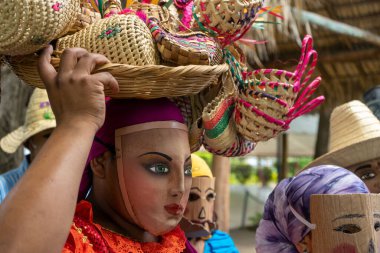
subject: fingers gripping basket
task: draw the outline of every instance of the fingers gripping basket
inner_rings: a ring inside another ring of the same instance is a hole
[[[42,48],[51,41],[60,37],[68,31],[75,22],[77,15],[80,11],[80,0],[75,0],[17,0],[12,1],[2,1],[0,11],[0,54],[9,55],[22,55],[32,53]]]
[[[232,63],[233,58],[228,59],[235,75],[235,81],[239,87],[239,93],[236,106],[235,119],[237,131],[249,140],[256,141],[264,141],[276,136],[281,132],[287,130],[291,121],[295,118],[312,110],[324,101],[323,97],[315,98],[308,102],[308,100],[320,84],[321,78],[318,77],[308,84],[317,62],[317,55],[316,51],[312,49],[312,37],[306,36],[303,42],[302,53],[297,69],[293,72],[271,69],[262,69],[251,72],[240,71],[238,63]]]

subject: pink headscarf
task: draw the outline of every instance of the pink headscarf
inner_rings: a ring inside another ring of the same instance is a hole
[[[92,173],[89,165],[90,161],[107,151],[114,151],[115,141],[115,130],[124,127],[143,123],[161,121],[176,121],[184,124],[184,120],[180,110],[173,102],[165,98],[161,98],[159,99],[148,100],[128,99],[113,99],[106,102],[106,110],[105,123],[97,132],[88,157],[85,170],[82,179],[80,186],[78,200],[84,199],[92,183]]]

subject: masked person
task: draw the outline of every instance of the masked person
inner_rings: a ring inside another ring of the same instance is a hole
[[[327,164],[335,165],[346,168],[353,172],[364,181],[369,189],[371,193],[380,193],[380,153],[378,149],[380,142],[380,122],[373,114],[368,107],[359,101],[352,101],[334,109],[331,116],[330,123],[330,137],[329,152],[311,162],[308,167]]]
[[[187,237],[191,238],[191,242],[198,252],[211,253],[231,253],[238,252],[231,237],[228,234],[216,229],[216,222],[214,210],[214,203],[216,195],[215,190],[215,179],[212,174],[211,170],[205,161],[195,154],[191,154],[192,162],[192,172],[193,179],[188,202],[184,215],[187,220],[194,224],[196,224],[200,227],[188,227],[190,229],[185,231]]]
[[[315,250],[315,252],[329,252],[337,253],[350,252],[378,252],[378,246],[373,243],[376,239],[378,230],[377,225],[380,221],[374,221],[374,217],[380,211],[380,207],[377,203],[377,210],[369,208],[369,203],[355,202],[341,203],[341,198],[349,197],[353,194],[366,198],[369,192],[363,181],[350,171],[340,167],[328,165],[324,165],[304,170],[295,177],[282,180],[273,191],[266,202],[263,217],[256,232],[256,253],[263,253],[272,252],[295,253],[314,252],[312,249],[319,248],[326,246],[318,240],[319,245],[315,245],[317,238],[313,233],[318,230],[320,237],[335,239],[336,247],[325,251]],[[311,199],[316,195],[334,197],[334,201],[329,205],[325,205],[318,211],[324,215],[316,221],[316,226],[311,220],[311,214],[317,210],[311,208]],[[337,218],[331,213],[339,214]]]
[[[104,104],[103,84],[116,91],[118,87],[114,78],[108,73],[91,74],[91,68],[108,62],[105,56],[89,54],[84,49],[72,49],[64,54],[59,74],[49,63],[49,52],[45,51],[42,57],[41,76],[46,83],[58,124],[56,129],[33,162],[30,169],[19,183],[10,193],[0,208],[0,224],[9,234],[0,234],[0,252],[153,252],[195,252],[178,226],[183,214],[191,186],[191,155],[188,137],[188,131],[179,108],[172,102],[165,98],[148,100],[111,100]],[[91,192],[87,199],[76,204],[79,187],[83,173],[83,168],[92,172],[90,177],[84,177],[81,184],[87,193],[87,186],[92,186]],[[28,235],[13,226],[9,227],[13,218],[18,220],[24,229],[29,226]],[[28,245],[17,243],[22,236],[31,236]],[[74,80],[67,73],[81,77]],[[30,233],[35,227],[37,232]],[[23,207],[18,211],[21,202]],[[5,240],[8,235],[13,237]],[[82,85],[87,82],[92,85]],[[32,220],[30,214],[35,214]]]
[[[56,126],[55,115],[54,117],[46,91],[38,88],[35,88],[30,98],[26,112],[24,124],[12,132],[0,139],[0,149],[9,154],[14,154],[23,143],[30,152],[30,155],[25,156],[20,166],[0,175],[0,203],[2,202],[8,193],[25,173],[30,164],[36,156],[50,135],[52,131]]]

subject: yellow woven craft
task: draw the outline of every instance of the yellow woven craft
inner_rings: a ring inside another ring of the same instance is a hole
[[[141,66],[146,65],[154,65],[159,64],[159,60],[155,46],[153,42],[152,36],[149,30],[143,21],[136,15],[115,15],[109,18],[99,20],[86,28],[74,34],[59,39],[56,45],[56,51],[62,51],[67,48],[78,47],[84,48],[93,53],[97,53],[105,55],[111,62],[116,63]]]
[[[77,13],[80,12],[80,0],[63,0],[59,1],[53,0],[14,0],[12,1],[2,1],[0,11],[0,54],[9,55],[22,55],[32,53],[43,47],[53,40],[60,37],[67,32],[76,20]]]

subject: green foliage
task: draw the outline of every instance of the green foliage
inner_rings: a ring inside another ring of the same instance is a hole
[[[244,162],[244,160],[242,159],[234,158],[236,159],[231,159],[231,171],[235,176],[235,177],[240,184],[245,184],[248,182],[252,175],[254,170],[252,166]]]
[[[287,176],[290,177],[294,176],[295,174],[307,166],[313,159],[310,157],[299,157],[295,158],[289,158],[288,161],[288,165],[289,171]]]
[[[264,167],[262,168],[257,170],[257,173],[256,173],[261,182],[262,182],[263,186],[266,186],[272,179],[272,169],[268,167]]]
[[[206,161],[206,163],[210,166],[208,167],[212,168],[212,154],[208,152],[204,151],[199,151],[195,153],[197,155],[202,158],[202,159]]]

